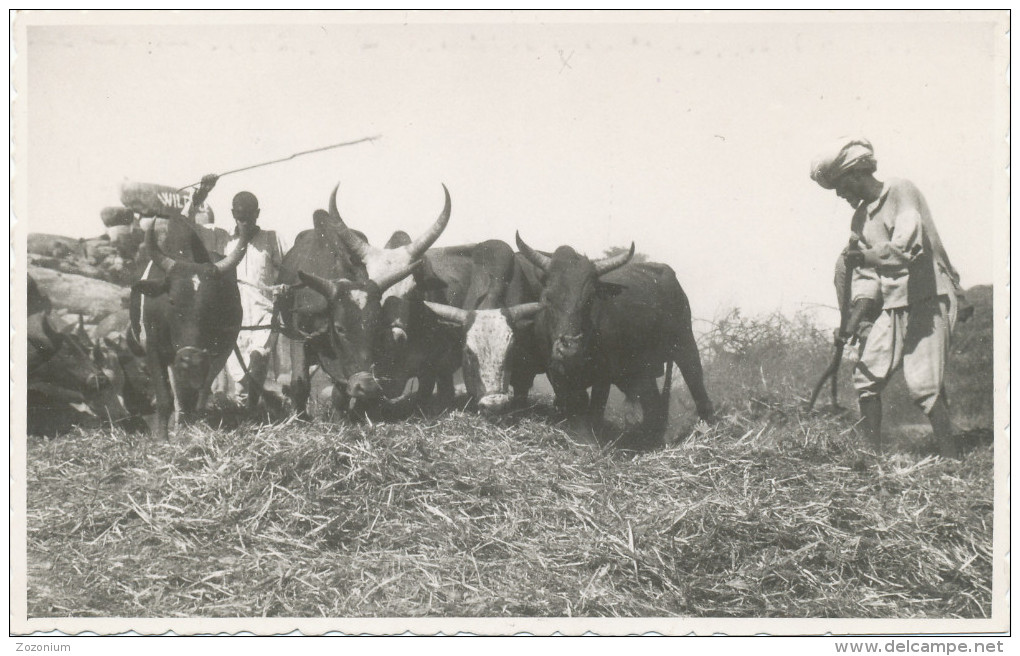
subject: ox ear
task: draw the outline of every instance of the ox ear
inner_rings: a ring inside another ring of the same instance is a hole
[[[167,292],[169,288],[167,278],[157,280],[141,280],[132,285],[132,291],[136,291],[149,296],[157,296]]]
[[[102,367],[106,366],[106,359],[104,351],[100,344],[96,342],[91,349],[91,356],[96,365],[102,368]]]
[[[614,297],[625,291],[627,287],[619,284],[599,281],[596,285],[596,294],[598,298],[605,299]]]

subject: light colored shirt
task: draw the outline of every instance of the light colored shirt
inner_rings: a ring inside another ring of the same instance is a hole
[[[872,298],[886,310],[910,306],[940,295],[956,294],[959,289],[959,276],[951,264],[940,239],[925,199],[913,183],[900,179],[889,179],[876,201],[858,206],[850,228],[863,237],[861,247],[865,254],[865,263],[855,270],[852,292],[852,299]]]
[[[256,287],[251,285],[271,286],[276,284],[283,257],[284,248],[275,231],[261,229],[249,243],[244,257],[236,269],[237,280],[243,283],[238,285],[241,296],[245,322],[258,317],[272,307],[272,300]],[[223,253],[228,254],[233,251],[239,240],[239,235],[232,234]]]

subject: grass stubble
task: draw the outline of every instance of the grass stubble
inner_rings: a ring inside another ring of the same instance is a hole
[[[462,411],[406,423],[344,426],[322,422],[216,429],[200,424],[187,426],[170,445],[115,430],[91,430],[30,444],[28,458],[29,616],[193,617],[530,616],[901,617],[988,617],[991,605],[992,447],[980,444],[958,462],[904,451],[868,458],[857,449],[851,421],[846,415],[811,414],[763,403],[758,414],[730,413],[712,426],[701,424],[666,449],[638,454],[592,447],[550,422],[528,418],[502,425]]]

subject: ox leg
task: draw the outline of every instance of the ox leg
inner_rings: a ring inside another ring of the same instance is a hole
[[[581,437],[586,441],[597,443],[597,439],[588,420],[589,400],[588,393],[585,388],[572,388],[553,382],[555,397],[555,407],[558,413],[564,416],[569,431]]]
[[[704,383],[704,376],[700,356],[692,330],[688,326],[677,345],[674,355],[674,360],[679,369],[694,400],[699,417],[706,421],[711,421],[714,416],[714,409]]]
[[[555,405],[558,411],[567,416],[573,416],[584,415],[588,409],[589,403],[588,392],[584,389],[555,390]]]
[[[311,388],[308,361],[308,355],[304,340],[293,340],[290,342],[292,373],[288,393],[297,416],[303,420],[310,420],[307,410],[307,403]]]
[[[416,404],[419,409],[423,411],[427,411],[433,397],[433,392],[436,385],[436,377],[434,373],[430,372],[419,374],[419,388],[416,394]]]
[[[439,375],[436,380],[437,396],[437,405],[440,410],[445,410],[452,407],[455,395],[455,390],[453,380],[453,373],[448,373],[444,372]]]
[[[600,444],[599,437],[588,416],[589,406],[589,399],[587,390],[583,388],[579,390],[570,390],[557,395],[556,405],[565,416],[568,430],[588,443],[595,445]]]
[[[514,394],[511,403],[511,408],[519,408],[523,407],[527,404],[528,396],[534,380],[534,374],[529,372],[524,372],[518,373],[516,368],[511,374],[511,384]]]
[[[268,372],[269,358],[269,354],[260,349],[253,349],[249,356],[248,370],[249,375],[245,377],[245,384],[247,397],[246,402],[247,409],[250,413],[254,413],[258,405]]]
[[[174,396],[170,386],[168,370],[158,362],[156,358],[149,358],[150,371],[156,372],[153,378],[156,397],[156,418],[154,428],[156,438],[169,441],[169,419],[174,410]]]
[[[247,407],[250,412],[254,413],[263,394],[270,369],[274,368],[274,380],[276,376],[274,363],[279,335],[277,331],[271,331],[263,346],[252,349],[249,357],[250,361],[248,367],[250,375],[248,383],[247,396]],[[267,316],[259,320],[260,323],[267,321],[271,318]]]
[[[628,431],[635,431],[633,443],[634,447],[641,449],[662,447],[664,443],[663,439],[667,418],[664,400],[656,384],[656,379],[649,377],[630,381],[620,386],[627,396],[628,406],[627,427]],[[632,411],[639,407],[641,415],[639,419]]]
[[[194,419],[199,408],[198,403],[200,399],[200,391],[186,387],[182,390],[180,385],[176,384],[176,380],[171,369],[171,376],[174,383],[174,394],[177,399],[177,413],[176,418],[178,427],[190,422]]]
[[[588,408],[588,420],[593,430],[597,433],[601,432],[603,425],[604,413],[608,400],[610,389],[610,383],[607,381],[599,381],[592,386],[591,395]]]

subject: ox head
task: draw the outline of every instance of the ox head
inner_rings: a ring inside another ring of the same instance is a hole
[[[88,351],[73,334],[64,334],[54,329],[50,323],[48,313],[36,313],[29,317],[27,329],[28,343],[28,384],[54,385],[68,390],[85,398],[95,396],[111,386],[110,378],[96,365]]]
[[[112,350],[103,342],[93,343],[85,331],[76,331],[69,337],[75,341],[82,350],[88,350],[94,363],[110,383],[86,401],[94,413],[102,420],[116,422],[127,418],[130,413],[125,404],[124,391],[126,381],[124,371]]]
[[[518,330],[542,308],[541,303],[527,303],[504,308],[466,311],[462,309],[437,303],[424,302],[442,321],[461,326],[464,333],[462,363],[463,374],[468,393],[476,399],[482,411],[497,412],[504,409],[510,400],[509,376]]]
[[[354,281],[344,278],[331,280],[299,270],[298,275],[303,284],[326,299],[328,320],[322,334],[308,336],[318,340],[328,360],[339,361],[339,368],[328,372],[336,382],[346,381],[347,395],[355,399],[374,400],[383,397],[383,392],[373,372],[373,356],[379,334],[382,296],[385,291],[410,274],[416,263],[412,263],[403,269],[382,277],[365,281]]]
[[[436,221],[423,233],[415,239],[396,239],[397,235],[392,238],[386,248],[378,248],[373,246],[359,233],[348,228],[340,216],[336,200],[339,184],[332,191],[329,207],[330,215],[339,230],[340,236],[346,248],[354,258],[365,266],[369,279],[380,280],[391,276],[395,273],[412,267],[442,234],[449,220],[451,209],[451,200],[447,188],[443,184],[444,198],[444,207]],[[384,296],[404,296],[411,288],[415,281],[409,279],[399,281],[384,292]]]
[[[152,266],[162,271],[165,276],[161,279],[147,279],[136,282],[132,289],[151,297],[164,297],[170,307],[167,316],[169,337],[174,354],[173,367],[176,385],[192,390],[201,390],[208,381],[212,354],[228,352],[233,343],[221,343],[224,323],[233,319],[225,314],[229,294],[237,295],[235,278],[236,268],[245,255],[250,233],[248,229],[242,227],[242,237],[229,255],[216,263],[201,263],[178,259],[166,255],[157,244],[153,228],[150,224],[145,233],[145,243],[152,260]],[[240,317],[239,313],[235,319],[239,327]]]
[[[535,251],[523,241],[518,232],[515,238],[520,251],[528,260],[542,271],[543,286],[541,302],[545,311],[543,315],[543,332],[550,345],[550,368],[567,372],[581,366],[587,356],[588,348],[593,332],[593,308],[598,301],[619,294],[624,288],[617,284],[600,281],[601,276],[625,265],[633,257],[635,246],[632,242],[629,252],[592,261],[568,246],[561,246],[551,256]]]
[[[124,406],[130,415],[143,415],[153,412],[152,400],[155,394],[149,369],[142,354],[134,351],[124,335],[104,336],[101,341],[96,343],[93,348],[93,359],[105,370],[115,370],[121,383],[119,387]]]

